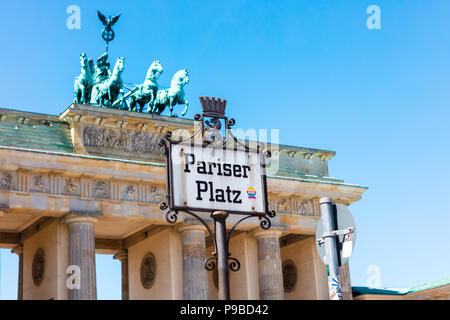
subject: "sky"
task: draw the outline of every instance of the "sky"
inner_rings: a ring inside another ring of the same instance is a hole
[[[187,67],[190,71],[190,83],[184,88],[191,107],[185,117],[190,118],[201,111],[198,96],[214,96],[228,99],[227,114],[237,120],[237,126],[244,129],[280,129],[280,144],[336,151],[336,155],[328,162],[330,176],[369,188],[358,202],[350,205],[357,229],[356,243],[350,264],[352,286],[365,286],[369,283],[385,287],[404,288],[450,277],[450,240],[448,233],[450,222],[449,182],[450,134],[448,122],[450,118],[450,25],[448,0],[401,0],[193,1],[42,1],[2,1],[0,13],[0,107],[51,114],[61,114],[73,101],[73,81],[80,71],[79,56],[82,51],[95,60],[105,49],[100,35],[102,27],[96,13],[97,9],[107,15],[122,14],[115,27],[116,37],[109,45],[111,64],[120,56],[126,57],[123,79],[130,84],[142,83],[148,67],[154,59],[160,60],[165,70],[158,82],[168,87],[173,73]],[[120,299],[120,264],[109,256],[97,256],[98,299]],[[4,248],[1,252],[0,299],[15,299],[17,292],[17,257]],[[68,29],[67,20],[72,16],[66,9],[73,4],[80,8],[80,29]],[[366,12],[372,4],[379,8],[380,28],[369,28],[373,11]],[[180,114],[183,107],[177,105],[175,112]]]

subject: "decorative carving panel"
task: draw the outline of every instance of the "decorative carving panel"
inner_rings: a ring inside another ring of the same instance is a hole
[[[44,275],[45,269],[45,256],[44,252],[42,248],[38,248],[35,253],[33,257],[32,266],[32,278],[35,285],[38,286],[42,283]]]
[[[109,199],[110,197],[110,182],[108,181],[98,180],[94,180],[92,184],[92,191],[91,193],[93,198]]]
[[[282,264],[283,284],[285,293],[286,292],[290,292],[294,290],[297,282],[297,269],[293,261],[289,260],[287,260]]]
[[[31,178],[30,183],[30,191],[33,192],[47,193],[49,189],[49,181],[48,176],[44,175],[35,175]]]
[[[293,206],[292,211],[299,215],[312,216],[314,215],[313,204],[312,200],[302,200],[298,199],[298,200],[293,202]]]
[[[121,200],[132,201],[137,201],[138,199],[138,187],[134,184],[125,184],[122,189],[121,196]]]
[[[62,194],[69,195],[80,195],[80,179],[68,177],[69,178],[63,178],[63,183]]]
[[[146,289],[147,289],[151,288],[154,283],[155,278],[156,274],[156,260],[154,256],[151,252],[147,252],[144,256],[141,262],[141,264],[140,273],[142,286]]]
[[[164,200],[166,196],[166,190],[164,185],[154,185],[143,182],[136,182],[122,181],[118,179],[111,179],[105,180],[88,177],[66,176],[59,173],[34,173],[27,170],[21,170],[17,171],[0,171],[0,191],[6,191],[15,190],[34,193],[42,193],[78,197],[115,200],[158,204]]]
[[[293,196],[269,195],[269,207],[274,210],[278,213],[284,213],[296,215],[309,216],[318,216],[318,215],[314,201],[314,199],[303,199],[299,197]]]
[[[147,202],[154,203],[159,203],[163,201],[165,199],[166,191],[160,187],[156,186],[151,186],[150,188],[149,197],[149,201]]]
[[[0,173],[0,190],[11,190],[15,189],[14,186],[13,173],[4,171]]]
[[[114,151],[121,151],[144,154],[150,153],[162,155],[164,154],[164,150],[158,143],[162,136],[158,134],[154,133],[145,132],[122,129],[116,129],[96,127],[86,126],[83,131],[83,142],[84,146],[102,149],[108,149]]]

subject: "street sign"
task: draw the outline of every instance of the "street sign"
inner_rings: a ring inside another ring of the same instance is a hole
[[[170,143],[168,164],[169,168],[170,200],[170,210],[215,211],[220,210],[233,213],[263,215],[267,214],[266,183],[263,155],[255,150],[217,148],[183,143]]]
[[[188,138],[184,137],[186,132],[179,134],[176,139],[171,131],[166,131],[164,138],[159,144],[164,147],[166,162],[166,174],[167,200],[160,203],[160,210],[170,209],[165,213],[168,223],[175,223],[179,212],[192,216],[204,225],[210,236],[214,249],[213,256],[206,259],[203,266],[210,271],[217,268],[218,282],[218,300],[230,300],[229,269],[235,272],[240,269],[240,261],[233,257],[229,251],[229,242],[233,232],[240,223],[249,218],[259,217],[261,228],[268,230],[272,224],[269,218],[275,217],[275,211],[269,211],[267,197],[267,187],[264,158],[270,158],[270,151],[263,151],[264,145],[258,144],[255,150],[250,148],[247,143],[243,144],[231,133],[230,129],[235,123],[235,119],[229,119],[225,115],[226,100],[218,99],[211,97],[200,97],[203,113],[195,115],[194,120],[201,121],[201,133],[198,129],[191,137],[188,132]],[[229,214],[241,214],[245,216],[235,223],[228,233],[226,220]],[[195,211],[211,212],[210,216],[214,221],[214,233],[210,228],[208,222],[198,215]],[[225,136],[220,132],[222,121],[225,126]]]
[[[356,232],[354,219],[349,209],[344,204],[333,205],[334,210],[335,230],[326,235],[324,232],[323,218],[320,219],[316,231],[316,248],[321,259],[326,264],[325,238],[331,236],[336,237],[337,243],[337,249],[339,253],[339,266],[340,266],[346,263],[352,254],[356,238]]]

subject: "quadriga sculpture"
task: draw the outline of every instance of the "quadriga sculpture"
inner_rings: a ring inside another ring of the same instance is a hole
[[[172,79],[170,88],[163,90],[159,90],[157,93],[156,98],[150,110],[151,113],[161,114],[164,110],[167,105],[169,108],[169,116],[173,116],[173,107],[177,104],[184,104],[185,108],[181,115],[184,116],[187,112],[189,103],[184,98],[185,94],[184,90],[184,86],[189,82],[188,69],[186,68],[175,73]]]
[[[80,55],[81,71],[80,75],[75,78],[74,85],[74,103],[81,104],[86,104],[90,102],[91,96],[91,92],[93,84],[93,75],[92,73],[94,68],[92,59],[88,59],[85,53],[81,53]]]
[[[151,109],[156,97],[158,89],[158,85],[157,81],[160,75],[164,72],[159,60],[155,60],[151,65],[148,70],[143,84],[139,85],[123,96],[123,99],[119,99],[113,105],[113,107],[119,107],[122,105],[122,101],[125,101],[125,109],[128,109],[129,111],[144,112],[144,107],[147,103],[148,105],[146,112],[151,112]]]
[[[105,52],[97,59],[97,63],[94,70],[93,69],[94,87],[99,85],[103,82],[107,80],[111,74],[110,69],[110,65],[108,59],[108,54],[109,53]]]
[[[93,87],[92,93],[91,104],[110,107],[117,99],[121,91],[123,86],[123,82],[121,78],[121,75],[124,69],[124,57],[119,57],[116,62],[112,74],[104,80]]]

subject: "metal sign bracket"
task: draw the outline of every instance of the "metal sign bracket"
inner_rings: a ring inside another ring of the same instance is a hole
[[[340,230],[336,230],[329,232],[324,233],[321,238],[320,237],[317,241],[317,243],[320,247],[325,242],[325,238],[330,237],[336,237],[340,235],[343,235],[344,237],[344,241],[340,242],[342,243],[346,240],[346,236],[350,234],[353,234],[355,228],[351,227],[349,228],[348,228]]]

